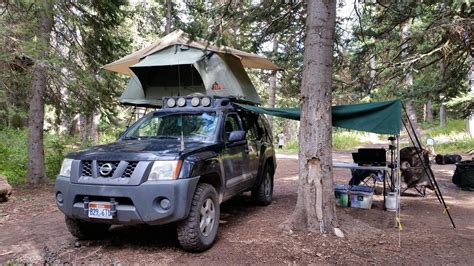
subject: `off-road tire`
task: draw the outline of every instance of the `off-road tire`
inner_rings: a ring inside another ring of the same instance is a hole
[[[272,201],[273,189],[273,173],[267,163],[264,169],[263,173],[262,174],[263,176],[260,183],[257,188],[253,189],[251,192],[251,196],[254,203],[259,206],[265,206],[269,205]]]
[[[209,249],[213,244],[216,238],[219,224],[220,211],[217,193],[212,185],[204,183],[199,183],[196,189],[192,201],[188,217],[184,220],[177,223],[177,230],[178,240],[182,248],[187,251],[194,252],[200,252]],[[213,223],[208,232],[202,232],[200,225],[202,217],[201,211],[206,210],[205,206],[209,207],[209,203],[208,199],[212,200],[214,213]]]
[[[103,238],[108,232],[108,231],[111,226],[110,224],[92,223],[67,217],[66,216],[65,221],[68,229],[71,234],[80,240],[97,239]]]

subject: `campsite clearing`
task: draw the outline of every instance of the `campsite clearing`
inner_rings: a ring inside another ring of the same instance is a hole
[[[236,198],[222,205],[221,226],[216,245],[207,252],[194,254],[181,251],[171,227],[125,226],[113,227],[107,239],[92,241],[76,241],[66,229],[63,215],[55,205],[52,185],[48,185],[34,190],[22,187],[15,187],[13,196],[9,202],[0,205],[0,263],[10,262],[113,263],[181,263],[188,264],[197,262],[201,264],[212,263],[226,264],[245,263],[364,263],[472,264],[472,244],[474,240],[474,226],[472,222],[474,215],[474,193],[457,189],[451,182],[454,165],[432,165],[441,189],[455,221],[457,229],[452,228],[433,192],[429,192],[427,198],[403,195],[401,213],[403,228],[401,232],[401,248],[398,247],[398,232],[394,222],[394,212],[383,212],[381,197],[375,199],[372,210],[338,208],[337,212],[341,227],[346,235],[344,239],[328,236],[284,232],[278,227],[290,214],[296,202],[298,164],[296,154],[278,155],[278,166],[275,178],[274,202],[266,208],[253,206],[247,194]],[[350,172],[344,169],[335,169],[334,176],[337,183],[348,183]],[[334,160],[349,160],[352,153],[346,151],[334,152]]]

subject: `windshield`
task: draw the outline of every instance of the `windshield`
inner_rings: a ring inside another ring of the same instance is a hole
[[[160,114],[158,113],[148,117],[134,125],[125,136],[123,139],[143,139],[147,138],[166,139],[180,139],[182,134],[185,140],[205,142],[212,141],[216,127],[217,121],[215,113],[209,113],[204,112],[200,113],[190,113],[168,114]]]

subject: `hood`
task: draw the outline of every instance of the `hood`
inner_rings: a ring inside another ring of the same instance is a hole
[[[181,144],[179,140],[164,140],[148,139],[146,140],[123,140],[108,144],[96,146],[83,150],[71,153],[65,157],[78,160],[97,160],[116,161],[121,160],[136,161],[159,160],[174,160],[183,155],[195,152],[200,149],[213,145],[212,143],[194,142],[186,142],[184,151],[180,153]]]

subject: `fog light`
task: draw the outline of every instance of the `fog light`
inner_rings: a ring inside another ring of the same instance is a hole
[[[57,202],[62,204],[64,200],[63,195],[61,192],[59,192],[56,194],[56,198]]]
[[[170,209],[171,205],[171,204],[170,200],[169,200],[165,198],[161,200],[160,203],[160,207],[165,210],[166,210]]]

